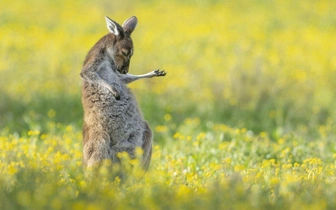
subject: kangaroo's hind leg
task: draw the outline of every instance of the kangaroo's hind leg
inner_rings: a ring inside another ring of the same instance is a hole
[[[86,167],[99,166],[103,160],[112,158],[111,157],[111,148],[110,139],[108,134],[104,132],[94,132],[91,130],[87,130],[84,137],[85,138],[83,143],[84,143],[83,155],[84,163]]]
[[[152,136],[153,138],[152,132],[147,122],[145,120],[144,123],[145,130],[143,133],[143,141],[142,148],[144,153],[143,156],[143,167],[146,171],[148,168],[151,160],[152,152]]]

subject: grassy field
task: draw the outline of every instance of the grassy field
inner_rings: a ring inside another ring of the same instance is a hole
[[[0,9],[0,209],[296,209],[336,209],[336,203],[336,90],[336,1],[272,1],[262,0],[240,1],[204,1],[198,0],[176,1],[94,1],[82,0],[66,1],[62,0],[46,1],[36,0],[15,2],[7,0],[1,0]],[[105,14],[120,23],[134,14],[140,20],[132,36],[136,48],[131,64],[130,73],[137,74],[145,73],[158,68],[165,69],[168,73],[166,77],[136,82],[130,85],[146,118],[153,129],[155,145],[150,170],[145,174],[137,166],[137,160],[128,160],[127,155],[119,154],[124,162],[131,162],[134,167],[126,169],[133,175],[125,177],[123,181],[116,177],[117,169],[111,169],[109,161],[98,171],[84,171],[82,167],[82,150],[81,133],[82,119],[80,70],[86,54],[96,41],[108,32],[104,20]]]

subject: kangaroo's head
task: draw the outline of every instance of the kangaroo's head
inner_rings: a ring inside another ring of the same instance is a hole
[[[112,20],[106,16],[106,18],[107,26],[110,32],[115,36],[114,43],[111,43],[111,45],[107,47],[107,52],[111,59],[113,60],[118,72],[125,74],[128,72],[129,68],[130,60],[133,54],[133,44],[132,40],[130,36],[137,24],[137,19],[135,16],[131,17],[124,22],[122,26],[121,26],[116,22]]]

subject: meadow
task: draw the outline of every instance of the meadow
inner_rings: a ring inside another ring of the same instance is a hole
[[[336,2],[332,0],[316,1],[280,1],[262,0],[240,1],[208,0],[164,1],[96,1],[80,0],[68,1],[60,0],[46,1],[36,0],[15,2],[7,0],[1,0],[0,6],[0,209],[336,209],[336,110],[336,17],[334,13]],[[120,23],[134,14],[140,20],[132,36],[135,48],[131,63],[130,74],[141,74],[160,68],[169,72],[165,77],[135,82],[129,85],[136,97],[143,113],[154,133],[154,147],[152,161],[148,172],[144,173],[138,166],[139,160],[130,160],[126,154],[119,154],[122,161],[133,166],[124,168],[130,175],[121,179],[116,176],[119,167],[111,168],[111,162],[107,161],[98,171],[85,171],[82,166],[82,133],[81,80],[79,73],[86,54],[96,41],[108,32],[104,20],[105,14]]]

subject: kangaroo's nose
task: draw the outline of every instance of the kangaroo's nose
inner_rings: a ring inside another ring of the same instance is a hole
[[[124,67],[126,68],[123,68],[122,72],[123,74],[127,74],[128,72],[128,67]]]

